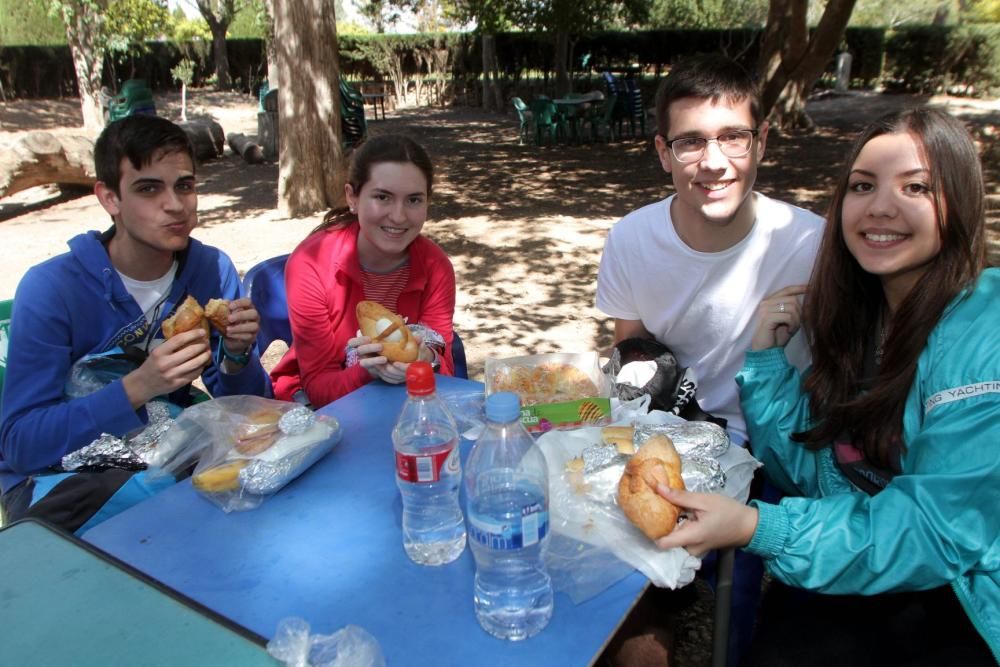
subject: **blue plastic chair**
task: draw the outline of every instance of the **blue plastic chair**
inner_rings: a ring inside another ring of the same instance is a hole
[[[258,312],[260,319],[260,327],[257,338],[258,351],[262,354],[274,340],[281,340],[291,346],[292,338],[285,285],[285,266],[289,255],[285,254],[265,260],[252,267],[245,275],[243,282],[244,291],[250,298]],[[456,377],[468,379],[467,361],[463,343],[457,332],[453,332],[452,356]]]
[[[289,318],[284,273],[288,254],[266,259],[253,267],[246,273],[243,281],[244,292],[252,301],[260,317],[260,326],[257,338],[258,351],[263,354],[274,340],[282,340],[290,346],[292,342],[292,336]]]

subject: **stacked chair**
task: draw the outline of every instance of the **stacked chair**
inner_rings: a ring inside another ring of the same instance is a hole
[[[156,109],[151,90],[150,90],[143,79],[131,79],[124,82],[120,94],[107,100],[107,121],[112,122],[131,115],[143,114],[150,115],[156,115]]]
[[[341,77],[340,82],[340,102],[342,137],[344,148],[349,150],[361,142],[367,134],[367,124],[365,119],[363,95]]]

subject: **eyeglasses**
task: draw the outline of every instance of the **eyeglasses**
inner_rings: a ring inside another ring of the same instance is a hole
[[[695,162],[702,158],[710,142],[716,142],[723,154],[728,157],[733,158],[743,157],[750,152],[753,140],[759,133],[758,129],[729,130],[715,138],[685,137],[666,141],[675,159],[683,163]]]

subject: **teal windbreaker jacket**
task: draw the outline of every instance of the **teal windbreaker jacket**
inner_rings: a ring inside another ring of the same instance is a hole
[[[907,396],[903,424],[906,452],[901,463],[902,473],[874,497],[857,490],[840,472],[828,447],[813,452],[790,439],[791,433],[805,430],[810,420],[808,398],[801,392],[799,372],[787,362],[782,347],[747,353],[744,368],[737,377],[752,448],[771,480],[790,495],[776,505],[757,502],[759,525],[746,550],[762,557],[771,575],[790,586],[832,594],[876,594],[886,592],[924,590],[950,584],[972,622],[1000,663],[1000,269],[987,269],[974,286],[951,302],[920,355],[914,383]]]

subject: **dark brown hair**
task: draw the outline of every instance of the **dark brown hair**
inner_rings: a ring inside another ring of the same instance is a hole
[[[183,153],[191,159],[193,170],[196,164],[192,143],[183,129],[165,118],[140,114],[126,117],[111,123],[102,132],[95,143],[94,154],[96,178],[120,197],[121,161],[127,158],[135,169],[139,170],[149,165],[159,156],[174,153]]]
[[[382,163],[410,163],[416,166],[424,175],[426,182],[426,193],[429,198],[432,192],[434,169],[428,154],[418,143],[406,136],[397,134],[388,134],[367,138],[352,154],[348,168],[347,181],[357,195],[370,178],[373,166]],[[323,222],[310,233],[314,233],[333,228],[346,226],[358,220],[356,214],[351,212],[346,205],[329,211],[324,217]]]
[[[669,129],[669,105],[675,101],[690,97],[710,100],[717,103],[721,98],[733,104],[749,99],[754,126],[758,127],[763,121],[760,98],[759,86],[752,76],[738,63],[726,57],[716,54],[695,56],[673,65],[668,75],[661,83],[657,92],[655,104],[658,134],[667,140]]]
[[[906,447],[902,439],[904,406],[916,373],[917,361],[948,304],[978,277],[985,265],[985,197],[982,170],[972,138],[959,121],[943,111],[921,108],[887,114],[866,128],[851,149],[828,212],[826,228],[806,296],[803,321],[810,340],[813,368],[804,383],[813,417],[811,428],[792,437],[813,447],[821,447],[845,432],[861,447],[868,460],[887,468],[896,468]],[[887,312],[883,290],[878,277],[866,272],[846,248],[842,226],[842,207],[848,187],[850,172],[864,146],[876,136],[909,132],[921,146],[930,169],[930,186],[935,202],[941,248],[888,322],[884,356],[868,391],[862,391],[865,352],[878,336],[879,319]]]

